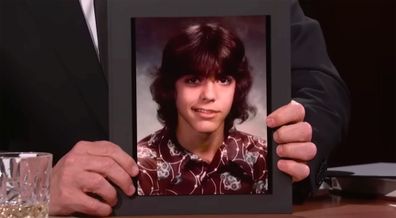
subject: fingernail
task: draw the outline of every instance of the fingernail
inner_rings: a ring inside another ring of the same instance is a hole
[[[283,160],[279,160],[277,163],[278,168],[281,170],[283,170],[285,167],[285,162]]]
[[[279,135],[277,131],[273,133],[273,140],[278,143],[279,143]]]
[[[280,156],[281,156],[283,152],[283,149],[279,144],[276,149],[277,155]]]
[[[130,196],[134,194],[136,189],[134,188],[136,187],[132,184],[129,189],[127,194]]]
[[[275,120],[273,118],[269,117],[268,117],[266,121],[266,122],[269,127],[273,127],[275,123]]]

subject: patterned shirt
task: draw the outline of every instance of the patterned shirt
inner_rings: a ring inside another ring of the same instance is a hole
[[[241,132],[235,129],[231,129],[210,163],[205,162],[196,155],[183,148],[169,133],[165,127],[141,140],[138,144],[137,148],[138,164],[140,171],[138,178],[138,195],[195,195],[218,194],[262,194],[268,192],[267,176],[268,178],[267,149],[266,141],[258,137]]]

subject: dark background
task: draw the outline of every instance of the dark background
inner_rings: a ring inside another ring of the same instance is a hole
[[[395,29],[396,11],[395,6],[396,0],[299,0],[306,15],[319,21],[322,27],[330,57],[350,89],[352,105],[350,126],[348,135],[345,140],[333,153],[329,161],[329,166],[335,166],[383,161],[390,162],[396,162],[395,99],[396,88],[395,75],[395,64],[396,42]]]

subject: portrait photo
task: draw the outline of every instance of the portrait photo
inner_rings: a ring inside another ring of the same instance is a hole
[[[118,145],[136,161],[140,172],[132,179],[137,190],[133,196],[120,195],[113,215],[205,214],[254,213],[283,213],[291,211],[291,179],[275,166],[279,159],[275,151],[276,145],[272,137],[274,129],[266,126],[266,118],[271,112],[290,101],[290,59],[289,0],[208,0],[194,1],[172,0],[166,3],[161,0],[108,0],[108,36],[107,47],[109,54],[107,59],[109,80],[109,124],[110,140]]]
[[[267,114],[267,16],[225,16],[223,17],[206,17],[134,18],[132,22],[132,35],[136,77],[136,127],[137,161],[140,171],[138,178],[138,195],[144,196],[157,195],[211,195],[234,194],[265,194],[269,192],[269,165],[267,131],[265,121]]]

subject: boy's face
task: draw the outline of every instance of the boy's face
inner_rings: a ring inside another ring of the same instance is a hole
[[[206,77],[201,77],[194,75],[186,75],[176,80],[176,105],[178,113],[178,128],[194,131],[201,133],[210,133],[214,132],[220,128],[224,128],[224,122],[231,109],[235,90],[235,81],[232,76],[227,76],[216,78],[214,76]]]

